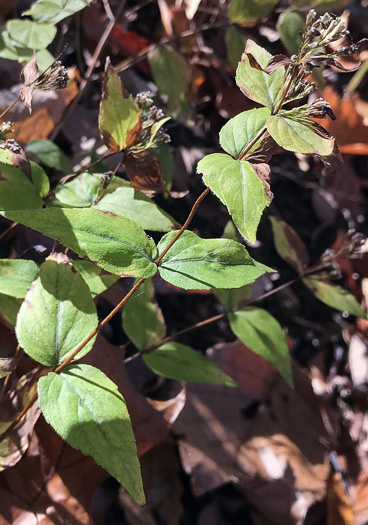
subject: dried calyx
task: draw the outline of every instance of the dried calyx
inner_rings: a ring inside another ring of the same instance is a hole
[[[34,52],[34,57],[23,69],[21,73],[21,80],[25,86],[21,90],[21,97],[23,102],[30,112],[32,112],[32,95],[35,90],[49,90],[53,91],[66,88],[68,84],[69,78],[67,70],[57,58],[46,70],[41,73],[39,71],[36,60],[36,55]]]

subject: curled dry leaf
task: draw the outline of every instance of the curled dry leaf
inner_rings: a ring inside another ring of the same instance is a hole
[[[124,158],[124,163],[126,174],[131,182],[131,186],[144,192],[147,196],[151,197],[156,194],[164,192],[166,188],[162,178],[163,174],[163,170],[161,162],[152,150],[147,150],[137,153],[131,152],[127,152]]]

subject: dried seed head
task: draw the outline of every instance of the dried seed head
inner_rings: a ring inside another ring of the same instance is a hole
[[[69,79],[68,73],[66,68],[62,64],[59,60],[55,60],[44,72],[39,75],[39,76],[29,87],[33,89],[48,90],[57,90],[62,89],[67,87]]]
[[[19,154],[23,152],[23,151],[20,145],[13,139],[9,139],[3,142],[0,142],[0,148],[3,149],[7,149],[11,151],[13,153]]]
[[[336,120],[336,117],[330,105],[323,98],[319,98],[314,101],[309,107],[309,109],[308,116],[312,118],[326,118],[328,115],[332,120]]]

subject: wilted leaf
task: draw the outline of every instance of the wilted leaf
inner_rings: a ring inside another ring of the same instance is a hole
[[[234,23],[246,27],[253,27],[260,18],[267,17],[272,11],[275,6],[278,2],[277,0],[232,0],[229,7],[228,12],[229,19]]]
[[[358,317],[367,318],[367,314],[352,294],[340,286],[335,285],[319,280],[316,278],[304,278],[303,282],[318,299],[329,306],[338,310],[347,312]]]
[[[279,67],[272,74],[268,74],[251,66],[248,56],[248,54],[252,55],[262,68],[266,68],[272,57],[265,49],[259,46],[253,41],[248,39],[246,47],[241,60],[238,66],[236,76],[236,82],[243,94],[250,99],[260,103],[274,111],[280,101],[285,83],[285,70],[284,66]]]
[[[41,267],[38,277],[27,294],[18,315],[16,329],[17,338],[22,348],[35,360],[45,365],[54,367],[66,359],[97,326],[98,322],[96,310],[89,288],[79,274],[73,272],[71,265],[65,262],[65,256],[52,259],[50,257]],[[79,358],[89,352],[93,345],[95,337],[80,351]]]
[[[187,64],[183,56],[176,51],[171,46],[165,45],[159,45],[149,55],[149,61],[155,83],[160,94],[166,96],[168,100],[168,111],[175,114],[179,112],[188,86],[189,73]]]
[[[29,143],[25,148],[26,152],[31,154],[38,158],[40,162],[46,166],[53,168],[66,174],[72,173],[73,169],[72,165],[68,158],[58,146],[52,142],[48,140],[34,140]]]
[[[48,423],[72,446],[87,455],[91,455],[94,459],[123,485],[139,504],[143,504],[145,501],[135,441],[125,400],[118,390],[116,385],[101,371],[89,365],[73,365],[67,367],[59,374],[52,373],[40,379],[38,385],[40,407]]]
[[[126,92],[118,75],[107,60],[99,113],[99,126],[102,137],[106,146],[112,151],[117,152],[123,149],[131,146],[138,140],[141,130],[141,120],[140,111],[132,96]]]
[[[249,348],[263,357],[274,365],[290,386],[293,386],[290,357],[285,335],[278,321],[265,310],[258,308],[247,307],[228,314],[231,329],[238,338]]]
[[[1,213],[6,217],[37,230],[46,235],[59,241],[70,248],[82,257],[87,256],[103,268],[112,273],[119,275],[132,275],[145,278],[152,277],[156,272],[158,267],[152,262],[157,252],[153,239],[148,239],[144,231],[135,223],[127,218],[110,213],[92,209],[73,209],[49,208],[35,211],[19,210]]]
[[[283,220],[277,217],[269,217],[272,225],[275,246],[279,256],[287,262],[301,275],[309,264],[309,256],[305,245],[296,232]]]
[[[261,275],[272,270],[252,259],[243,245],[234,241],[226,239],[201,239],[190,231],[185,231],[169,250],[162,260],[159,266],[159,272],[162,278],[174,285],[186,289],[207,290],[213,288],[237,288],[252,282]],[[165,235],[158,244],[159,253],[162,253],[176,234],[175,231]]]
[[[238,161],[227,155],[221,154],[210,154],[205,157],[198,163],[197,172],[203,173],[203,180],[227,207],[230,214],[235,224],[242,235],[253,243],[256,241],[256,233],[263,211],[271,202],[271,196],[266,185],[256,174],[252,165],[246,161]]]
[[[95,297],[102,293],[115,283],[119,278],[118,276],[109,274],[104,274],[102,269],[90,261],[84,260],[74,260],[72,263],[75,269],[82,277],[88,286],[93,297]]]
[[[206,383],[219,385],[236,386],[236,382],[233,380],[198,352],[187,346],[175,342],[171,342],[163,345],[157,349],[147,353],[143,353],[143,359],[147,366],[156,373],[165,377],[181,381]]]
[[[63,0],[61,5],[59,0],[37,0],[32,6],[32,7],[23,13],[23,15],[30,16],[39,23],[49,22],[55,25],[62,20],[72,15],[88,6],[93,0]]]
[[[307,154],[317,154],[321,156],[327,156],[332,154],[334,147],[334,140],[321,126],[308,117],[301,118],[295,110],[288,111],[282,110],[276,115],[270,116],[267,121],[267,128],[269,133],[280,146],[289,151]]]
[[[145,151],[136,153],[132,152],[127,153],[124,158],[124,165],[127,176],[131,182],[131,186],[144,192],[149,196],[155,195],[157,193],[162,193],[166,188],[162,180],[163,173],[163,169],[160,161],[156,155],[152,150],[147,150]]]

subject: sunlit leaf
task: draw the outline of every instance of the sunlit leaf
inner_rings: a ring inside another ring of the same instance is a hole
[[[14,41],[16,45],[22,47],[22,46],[31,50],[40,50],[44,49],[52,42],[56,35],[57,30],[54,24],[38,24],[29,20],[12,19],[8,22],[6,27],[10,38]]]
[[[260,355],[273,364],[290,386],[293,386],[293,381],[291,367],[290,357],[285,335],[278,321],[265,310],[258,308],[252,308],[248,307],[228,314],[231,329],[238,338],[249,348],[256,353]]]
[[[308,117],[300,117],[297,111],[293,110],[289,111],[282,110],[276,115],[270,116],[267,121],[267,130],[280,147],[290,151],[307,154],[317,154],[323,156],[327,156],[332,154],[334,146],[333,138],[326,132],[322,135],[320,132],[320,126]]]
[[[63,184],[58,185],[55,190],[55,199],[49,203],[49,205],[63,207],[83,208],[92,206],[101,191],[102,186],[100,177],[86,172],[74,178],[70,181]]]
[[[110,274],[104,274],[102,269],[90,261],[84,260],[74,260],[72,264],[75,269],[82,277],[88,286],[90,290],[93,298],[102,293],[115,283],[119,278],[118,276]]]
[[[32,18],[38,22],[48,22],[55,24],[81,10],[90,4],[93,0],[37,0],[30,8],[22,14],[28,16],[32,16]]]
[[[123,312],[123,327],[125,332],[129,338],[139,350],[143,350],[156,344],[164,338],[166,334],[166,325],[162,313],[157,304],[154,303],[154,288],[151,280],[147,280],[129,300],[124,307]]]
[[[154,351],[143,354],[143,359],[149,368],[158,374],[168,378],[180,381],[197,382],[220,385],[235,386],[238,384],[198,352],[187,346],[175,342],[171,342],[163,345]]]
[[[80,275],[73,272],[70,264],[65,263],[59,256],[58,260],[47,259],[41,267],[39,275],[28,292],[18,314],[16,332],[19,343],[24,350],[35,360],[47,366],[55,366],[65,360],[97,326],[98,322],[96,310],[89,288]],[[81,357],[90,351],[94,342],[93,338],[80,352],[79,357]]]
[[[261,139],[260,137],[258,141],[254,142],[255,140],[265,128],[267,119],[271,115],[271,111],[267,108],[261,108],[242,112],[228,121],[222,128],[220,132],[220,143],[223,149],[235,158],[237,158],[246,150],[250,153],[259,146]]]
[[[26,145],[25,151],[37,157],[44,165],[55,169],[67,174],[68,173],[72,173],[73,169],[72,165],[68,158],[58,146],[49,140],[35,140]]]
[[[40,379],[38,385],[38,394],[40,407],[46,420],[66,442],[75,448],[90,456],[120,482],[139,504],[144,504],[145,500],[141,478],[136,446],[126,402],[114,383],[98,369],[88,365],[74,365],[67,367],[59,374],[52,373]]]
[[[268,74],[251,66],[248,58],[247,53],[251,54],[262,68],[265,68],[272,57],[265,49],[259,46],[253,41],[248,39],[247,44],[240,63],[237,68],[236,79],[237,84],[245,96],[269,108],[274,111],[280,101],[285,83],[285,70],[284,66],[277,68],[272,74]]]
[[[252,259],[243,245],[234,241],[226,239],[201,239],[191,231],[185,231],[169,250],[160,263],[159,272],[162,278],[174,285],[186,289],[194,289],[207,290],[213,288],[237,288],[253,282],[261,275],[272,270]],[[163,237],[157,246],[161,254],[176,234],[176,232],[170,232]]]
[[[271,196],[266,185],[256,174],[250,163],[246,161],[238,161],[225,154],[210,154],[203,158],[198,164],[197,171],[203,174],[203,180],[226,206],[235,224],[242,235],[247,239],[254,243],[256,240],[256,233],[263,211],[271,203]]]
[[[124,217],[93,209],[73,209],[50,208],[38,210],[20,210],[1,212],[4,216],[39,231],[44,234],[59,241],[82,257],[86,256],[103,268],[110,272],[121,276],[126,275],[147,278],[151,277],[156,273],[157,268],[153,261],[157,252],[154,241],[148,238],[143,230],[134,222]]]
[[[39,270],[38,266],[33,260],[11,259],[0,259],[0,293],[17,298],[24,298],[26,295]]]
[[[111,151],[117,152],[134,144],[139,137],[141,130],[141,120],[140,111],[132,96],[126,92],[118,75],[111,66],[107,59],[99,115],[99,128],[105,144]]]

